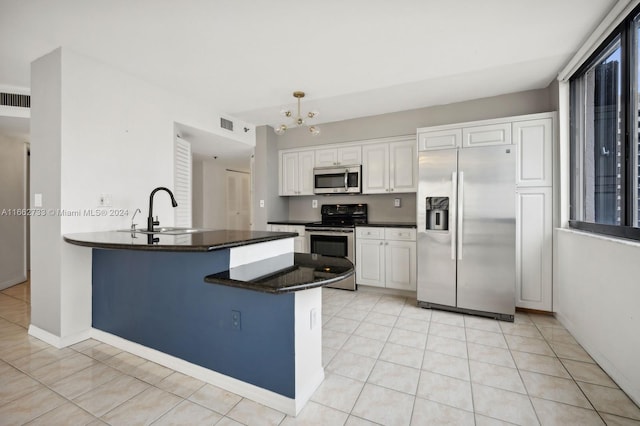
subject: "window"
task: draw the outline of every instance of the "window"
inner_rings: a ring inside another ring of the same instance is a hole
[[[640,155],[640,95],[638,91],[640,67],[637,63],[640,59],[640,15],[636,9],[571,78],[571,217],[570,226],[580,229],[640,240]]]

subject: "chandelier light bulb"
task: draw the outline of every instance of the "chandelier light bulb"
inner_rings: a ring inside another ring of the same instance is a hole
[[[305,121],[305,119],[312,119],[318,115],[318,111],[311,111],[305,114],[301,114],[300,101],[305,95],[305,93],[301,91],[296,91],[292,94],[297,100],[297,113],[294,117],[294,113],[290,110],[282,108],[280,112],[283,116],[294,119],[290,126],[293,127],[307,126],[310,133],[314,136],[320,134],[320,130],[316,125],[310,126]],[[274,132],[278,135],[284,134],[289,127],[282,123],[279,127],[274,128]]]

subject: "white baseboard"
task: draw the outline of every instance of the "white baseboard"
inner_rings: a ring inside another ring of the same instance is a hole
[[[31,324],[30,323],[28,330],[28,334],[41,340],[59,349],[69,346],[87,339],[91,337],[92,330],[88,329],[69,336],[61,337],[58,336]]]
[[[259,387],[208,369],[156,350],[130,341],[94,328],[91,332],[90,337],[164,366],[216,386],[292,416],[296,415],[304,404],[299,403],[303,398],[292,399]],[[325,376],[322,370],[322,379],[315,385],[314,391]]]

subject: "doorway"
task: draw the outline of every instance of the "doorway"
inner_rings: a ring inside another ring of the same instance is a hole
[[[227,229],[249,230],[251,228],[250,217],[250,201],[251,197],[250,190],[250,173],[227,169],[226,172],[226,191]]]

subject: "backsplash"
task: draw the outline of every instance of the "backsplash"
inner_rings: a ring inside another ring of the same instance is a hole
[[[416,193],[403,193],[401,194],[388,194],[323,196],[319,195],[309,196],[297,196],[289,197],[289,217],[283,219],[309,221],[318,221],[321,219],[320,214],[320,206],[323,204],[349,204],[364,203],[368,204],[368,216],[370,222],[385,222],[416,223]],[[394,198],[400,198],[401,207],[394,207]],[[312,200],[318,200],[318,208],[312,208]]]

